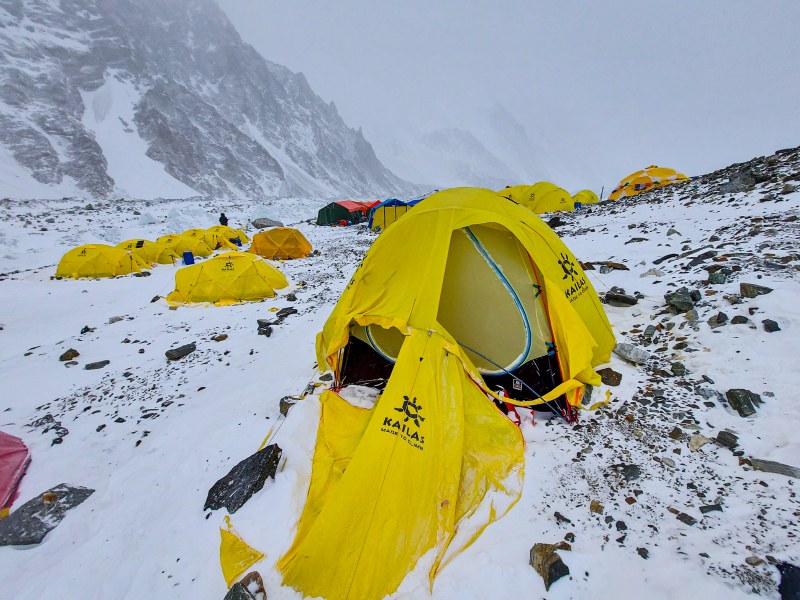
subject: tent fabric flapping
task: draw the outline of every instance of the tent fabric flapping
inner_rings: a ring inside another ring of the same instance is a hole
[[[345,200],[330,203],[318,210],[317,225],[335,225],[341,221],[346,221],[353,224],[359,223],[365,220],[370,209],[380,202],[361,202]]]
[[[575,208],[573,199],[567,191],[549,182],[539,182],[532,185],[520,185],[508,187],[497,192],[497,194],[520,204],[538,214],[565,211],[571,211]]]
[[[413,208],[414,204],[409,203],[396,199],[389,199],[370,209],[368,226],[371,230],[379,232],[384,230],[407,212]]]
[[[686,175],[671,168],[661,167],[655,165],[651,165],[643,169],[636,172],[622,179],[618,185],[609,196],[609,200],[616,200],[621,198],[634,196],[655,187],[661,187],[690,179]]]
[[[132,239],[121,242],[115,246],[118,249],[129,252],[137,256],[147,264],[174,264],[180,260],[180,257],[172,250],[162,244],[144,239]]]
[[[9,508],[15,499],[17,490],[31,459],[30,452],[21,439],[0,431],[0,510]]]
[[[181,234],[170,234],[157,238],[157,242],[169,248],[180,255],[189,250],[196,257],[207,257],[211,255],[213,251],[208,245],[203,237],[191,236],[184,236]]]
[[[255,234],[251,245],[248,251],[268,259],[278,260],[304,258],[312,252],[312,246],[302,233],[297,229],[285,227],[278,227]]]
[[[354,408],[332,391],[323,393],[321,415],[307,500],[292,547],[278,562],[285,583],[307,595],[331,599],[380,598],[395,591],[420,558],[431,550],[428,573],[431,586],[438,571],[514,505],[522,492],[523,442],[519,430],[491,402],[491,387],[502,384],[512,396],[511,402],[527,406],[565,396],[572,405],[581,402],[583,385],[601,382],[592,367],[608,360],[615,341],[603,308],[574,256],[544,222],[527,209],[484,189],[460,188],[434,194],[377,239],[354,274],[317,338],[318,365],[332,367],[336,386],[359,383],[384,388],[372,409]],[[515,381],[525,382],[538,393],[516,388]]]
[[[134,254],[105,244],[88,244],[71,249],[61,258],[55,274],[55,278],[107,278],[136,273],[149,269],[149,265]]]
[[[219,255],[197,264],[179,269],[175,275],[175,290],[166,296],[166,300],[173,305],[189,303],[210,303],[220,306],[229,305],[247,301],[259,301],[276,295],[275,290],[283,288],[289,285],[283,274],[275,267],[254,254],[243,252],[233,252]]]
[[[588,189],[584,189],[576,193],[572,198],[574,204],[595,204],[599,202],[599,198],[594,191]]]

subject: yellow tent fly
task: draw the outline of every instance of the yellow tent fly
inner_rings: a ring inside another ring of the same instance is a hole
[[[189,236],[184,236],[180,234],[170,234],[157,238],[157,242],[169,248],[179,255],[190,250],[195,257],[206,257],[211,255],[213,251],[208,245],[203,237]]]
[[[268,259],[278,260],[304,258],[312,252],[312,246],[302,233],[296,229],[284,227],[278,227],[263,231],[255,234],[251,245],[248,251]]]
[[[180,260],[180,257],[172,250],[162,244],[144,239],[130,239],[117,244],[116,248],[133,253],[148,264],[174,264]]]
[[[588,204],[594,204],[599,202],[599,198],[594,191],[588,189],[584,189],[576,193],[573,197],[573,203]]]
[[[690,179],[684,174],[676,171],[675,169],[650,165],[644,169],[636,172],[622,179],[618,185],[609,196],[609,200],[616,200],[621,198],[634,196],[655,187],[661,187]]]
[[[238,239],[241,244],[249,243],[250,239],[242,229],[235,229],[225,225],[217,225],[207,229],[206,232],[211,235],[220,237],[230,242],[235,243],[234,240]]]
[[[496,193],[501,196],[512,200],[539,214],[574,210],[574,201],[567,191],[549,182],[539,182],[532,185],[519,185],[505,188]]]
[[[254,549],[241,539],[234,530],[229,516],[225,516],[226,528],[220,528],[220,563],[228,589],[251,566],[266,556],[261,552]]]
[[[260,258],[250,253],[240,252],[233,252],[219,255],[194,265],[179,269],[175,275],[175,290],[165,298],[172,305],[191,303],[211,303],[221,306],[247,301],[259,301],[276,295],[275,290],[287,287],[288,283],[284,276],[277,268]]]
[[[330,600],[380,598],[393,592],[422,555],[434,549],[429,575],[432,586],[435,574],[517,501],[522,487],[523,445],[519,431],[491,402],[496,387],[505,387],[511,403],[529,407],[547,402],[568,411],[584,402],[584,386],[601,382],[593,367],[607,361],[615,340],[601,303],[575,257],[544,222],[527,209],[480,188],[458,188],[434,194],[379,237],[357,269],[317,338],[317,364],[333,368],[336,386],[385,382],[385,389],[372,409],[354,408],[333,392],[325,392],[308,496],[293,545],[278,563],[285,583],[310,596],[321,596]]]
[[[204,241],[207,246],[212,250],[222,249],[235,250],[239,249],[237,245],[227,239],[223,236],[205,229],[199,228],[194,228],[185,231],[180,235],[185,238],[193,238]]]
[[[149,265],[132,253],[104,244],[87,244],[72,249],[63,256],[58,265],[55,277],[60,278],[105,278],[141,272],[148,269]]]

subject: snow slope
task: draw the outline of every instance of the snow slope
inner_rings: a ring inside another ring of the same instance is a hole
[[[315,395],[297,404],[285,421],[279,417],[279,400],[317,380],[313,340],[374,235],[362,227],[332,228],[298,224],[320,255],[280,264],[293,286],[266,302],[221,308],[195,307],[172,310],[156,297],[171,292],[176,267],[157,266],[148,277],[93,281],[50,281],[60,254],[76,243],[166,234],[172,226],[211,226],[222,209],[236,225],[257,210],[295,222],[313,215],[317,206],[289,201],[264,207],[180,200],[160,203],[129,202],[96,205],[91,211],[72,201],[0,202],[0,328],[1,430],[24,438],[34,457],[15,507],[61,482],[91,487],[95,493],[34,548],[0,548],[0,574],[4,598],[222,598],[226,590],[217,559],[222,512],[201,511],[209,487],[239,461],[255,451],[271,428],[286,457],[281,471],[231,519],[241,536],[267,556],[258,565],[271,599],[298,599],[301,595],[282,586],[274,564],[291,543],[307,490],[319,406]],[[565,598],[745,598],[755,594],[776,600],[778,575],[770,560],[799,561],[797,479],[751,470],[749,456],[799,466],[800,405],[795,402],[798,308],[800,192],[780,194],[782,184],[773,179],[743,193],[721,193],[714,178],[572,213],[557,230],[583,262],[616,261],[630,270],[587,271],[600,294],[615,285],[643,296],[635,307],[606,307],[620,340],[645,345],[641,332],[648,323],[662,326],[647,348],[654,357],[640,368],[613,357],[610,366],[622,374],[622,385],[593,390],[601,398],[610,390],[613,401],[572,428],[543,415],[522,425],[527,447],[523,499],[441,572],[430,592],[422,565],[409,574],[394,597],[406,599]],[[560,552],[571,573],[547,591],[527,561],[533,543],[559,541],[573,534],[572,552]],[[681,285],[701,289],[696,328],[683,316],[665,311],[664,293]],[[754,417],[741,418],[713,393],[741,386],[761,394],[764,402]],[[687,439],[696,432],[711,438],[726,427],[738,434],[741,457],[712,442],[692,452]],[[256,335],[256,320],[290,305],[298,309],[268,337]],[[772,293],[731,305],[742,281],[770,286]],[[751,323],[710,328],[706,320],[719,311],[748,317]],[[167,363],[164,351],[194,341],[198,350],[180,362]],[[709,286],[705,266],[731,266],[729,283]],[[800,156],[780,158],[780,174],[800,172]],[[57,357],[70,347],[79,351],[78,366],[66,367]],[[374,397],[359,387],[347,396],[364,405]],[[778,321],[782,331],[767,333],[760,324],[765,317]],[[672,361],[686,365],[687,376],[667,376]],[[83,371],[86,362],[111,360],[104,370]],[[687,267],[708,245],[717,255]],[[603,515],[589,512],[592,499],[604,505]],[[722,511],[702,513],[700,507],[718,503]],[[676,518],[678,512],[696,519],[691,525]]]

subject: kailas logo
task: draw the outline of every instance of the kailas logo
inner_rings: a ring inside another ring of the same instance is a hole
[[[225,264],[221,270],[224,271],[234,271],[234,265],[233,261],[229,260],[225,262]]]
[[[425,419],[421,414],[422,406],[417,404],[416,398],[411,399],[407,396],[403,396],[404,400],[402,406],[393,408],[397,412],[402,413],[403,417],[394,418],[390,417],[384,417],[380,431],[397,436],[411,446],[418,449],[423,450],[425,439],[421,433],[420,428]]]
[[[426,420],[419,414],[422,408],[423,407],[416,404],[416,398],[409,400],[408,396],[404,396],[404,401],[402,406],[394,409],[397,411],[405,414],[404,423],[410,419],[414,421],[415,425],[419,428],[420,422]]]
[[[84,247],[84,249],[82,249],[78,256],[85,256],[87,255],[87,251]]]
[[[561,258],[558,262],[564,272],[562,279],[567,279],[567,277],[571,277],[572,281],[575,281],[575,277],[578,273],[573,262],[572,262],[567,254],[561,253]]]

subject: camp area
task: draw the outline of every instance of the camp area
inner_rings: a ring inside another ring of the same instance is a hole
[[[280,260],[304,258],[313,251],[311,244],[301,232],[295,228],[281,227],[276,227],[254,234],[251,245],[248,251],[257,254],[262,257],[273,260]]]

